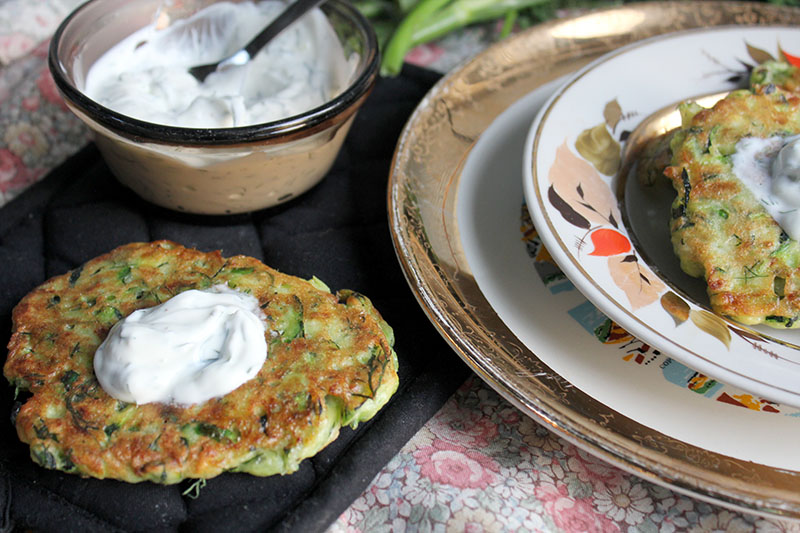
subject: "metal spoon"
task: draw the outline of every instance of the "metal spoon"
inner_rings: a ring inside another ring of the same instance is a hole
[[[242,66],[249,62],[261,49],[286,28],[308,11],[322,3],[325,0],[297,0],[269,24],[246,45],[234,54],[215,63],[196,66],[189,68],[188,72],[199,81],[203,82],[209,74],[219,69],[234,66]]]

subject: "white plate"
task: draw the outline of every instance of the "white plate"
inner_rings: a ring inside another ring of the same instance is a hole
[[[389,215],[391,232],[401,266],[420,305],[451,346],[480,377],[522,411],[585,450],[649,480],[715,503],[753,512],[800,518],[800,470],[791,468],[797,461],[793,444],[800,438],[796,410],[762,401],[757,396],[713,382],[636,341],[616,326],[602,344],[590,330],[606,321],[571,284],[550,276],[556,270],[530,239],[531,223],[523,221],[524,241],[521,233],[522,193],[520,156],[526,129],[538,105],[561,79],[618,46],[678,29],[725,25],[745,20],[760,24],[800,24],[800,10],[756,2],[680,2],[631,3],[537,26],[494,45],[449,74],[428,92],[408,121],[398,142],[389,182]]]
[[[575,288],[543,251],[531,223],[519,218],[524,209],[520,157],[527,129],[544,102],[558,85],[548,84],[526,96],[500,115],[480,138],[468,156],[459,180],[457,208],[461,240],[466,258],[477,283],[494,310],[514,334],[552,370],[605,406],[664,435],[729,457],[788,470],[800,470],[800,454],[795,453],[800,432],[800,410],[767,401],[742,390],[704,376],[610,324],[607,318]]]
[[[523,165],[525,194],[530,212],[546,246],[564,272],[597,307],[632,334],[704,374],[783,404],[800,406],[800,330],[759,332],[711,314],[695,287],[675,286],[676,280],[663,278],[661,265],[647,264],[656,254],[643,254],[635,239],[661,250],[672,247],[664,234],[631,236],[623,221],[618,201],[620,178],[604,159],[619,149],[603,150],[604,143],[624,145],[624,138],[643,118],[682,99],[734,89],[747,77],[746,66],[765,53],[776,57],[781,49],[794,54],[800,53],[800,28],[774,27],[734,27],[694,30],[657,37],[617,50],[582,69],[554,94],[538,114],[528,134]],[[576,140],[589,134],[602,157],[576,148]],[[666,297],[688,309],[688,318],[677,319],[667,310]],[[649,206],[638,203],[628,206],[634,218],[648,218]]]

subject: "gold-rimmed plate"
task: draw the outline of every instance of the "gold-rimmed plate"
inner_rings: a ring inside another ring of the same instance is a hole
[[[761,4],[704,2],[629,5],[544,24],[495,45],[441,80],[421,102],[405,129],[398,144],[390,180],[389,213],[395,245],[404,271],[424,310],[452,346],[479,375],[515,405],[575,443],[609,461],[650,480],[717,503],[755,512],[800,517],[800,469],[791,462],[791,449],[779,449],[777,463],[763,456],[751,461],[746,441],[740,448],[726,443],[736,439],[723,425],[712,440],[696,440],[691,431],[679,433],[681,423],[692,426],[690,409],[705,401],[708,418],[745,419],[750,434],[776,427],[784,439],[800,435],[793,412],[708,379],[641,344],[596,315],[598,327],[587,333],[590,311],[577,301],[560,300],[580,297],[550,264],[523,216],[521,175],[522,141],[517,133],[525,113],[534,113],[565,76],[606,52],[634,41],[678,29],[735,24],[790,24],[800,22],[800,11]],[[671,415],[664,421],[624,406],[641,395],[657,396],[674,392],[660,406]],[[496,276],[497,264],[484,254],[488,245],[502,258],[507,253],[508,268]],[[516,152],[517,175],[503,175],[514,169],[501,165]],[[657,381],[653,368],[660,373],[660,389],[651,389],[648,383]],[[506,121],[484,135],[502,113]],[[504,302],[497,294],[519,294]],[[594,389],[586,385],[599,375]],[[603,393],[611,388],[619,393],[613,396]],[[511,152],[494,155],[505,147]]]
[[[655,203],[645,197],[662,182],[640,186],[635,178],[627,179],[618,166],[621,152],[627,149],[626,133],[634,130],[646,118],[672,104],[706,94],[717,94],[746,86],[750,70],[764,57],[781,57],[784,51],[800,53],[800,28],[787,25],[764,26],[742,25],[688,30],[659,36],[613,51],[570,78],[541,109],[528,134],[523,165],[525,191],[533,221],[552,256],[584,294],[626,330],[703,373],[776,401],[800,407],[800,330],[762,327],[757,330],[710,313],[707,296],[691,297],[684,278],[666,273],[680,271],[668,233],[669,211],[660,213],[660,224],[656,225]],[[670,205],[675,196],[674,192],[660,205]],[[624,189],[625,193],[621,207],[617,193]],[[629,221],[645,221],[644,230]],[[623,225],[624,212],[629,223]]]

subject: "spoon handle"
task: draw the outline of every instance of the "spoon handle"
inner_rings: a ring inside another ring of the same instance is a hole
[[[298,0],[292,4],[276,18],[263,30],[252,39],[244,48],[251,58],[257,54],[265,45],[279,34],[288,26],[308,11],[321,4],[324,0]]]
[[[187,71],[199,81],[203,82],[208,75],[220,68],[246,64],[269,42],[295,21],[308,11],[326,0],[297,0],[288,7],[259,33],[246,45],[236,53],[218,62],[214,63],[190,67]]]

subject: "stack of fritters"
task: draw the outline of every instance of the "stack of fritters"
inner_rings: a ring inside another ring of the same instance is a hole
[[[174,483],[186,478],[208,478],[227,470],[262,475],[295,472],[301,460],[315,454],[337,436],[340,427],[368,420],[386,403],[398,386],[397,362],[391,330],[366,297],[346,290],[333,295],[319,280],[306,281],[278,272],[247,256],[224,258],[218,252],[204,253],[164,241],[126,245],[90,261],[74,271],[52,279],[28,294],[13,311],[13,331],[4,373],[14,386],[32,392],[15,417],[19,438],[30,445],[32,458],[42,466],[99,478]],[[257,297],[267,320],[268,356],[258,375],[225,396],[190,406],[155,404],[136,405],[115,400],[101,388],[93,372],[93,355],[113,324],[140,308],[154,306],[187,289],[202,289],[222,283]]]

